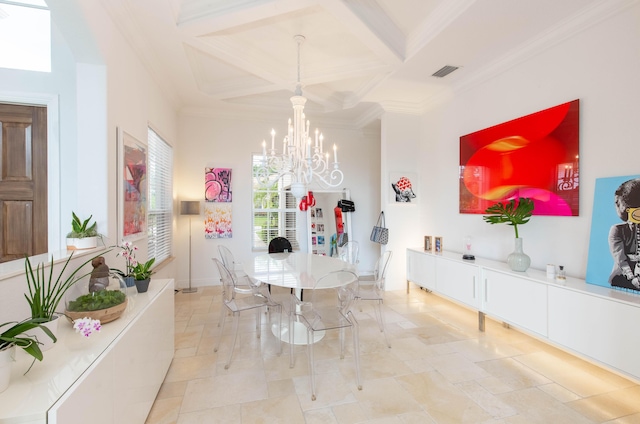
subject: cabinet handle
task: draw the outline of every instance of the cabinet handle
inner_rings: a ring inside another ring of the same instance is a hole
[[[484,290],[485,302],[488,302],[488,287],[487,280],[485,277],[484,282]]]
[[[473,276],[473,297],[475,300],[476,296],[476,276]]]

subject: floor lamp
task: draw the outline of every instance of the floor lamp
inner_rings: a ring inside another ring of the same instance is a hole
[[[192,288],[191,283],[191,238],[192,216],[200,215],[200,201],[181,201],[180,206],[180,214],[189,216],[189,284],[188,288],[182,289],[182,293],[192,293],[197,292],[197,288]]]

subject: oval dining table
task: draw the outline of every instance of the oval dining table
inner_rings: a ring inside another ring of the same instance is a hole
[[[302,290],[314,288],[317,280],[331,272],[345,270],[355,272],[355,266],[337,258],[301,252],[277,253],[263,254],[255,256],[251,262],[244,264],[244,270],[248,276],[256,280],[272,285],[295,290],[296,295],[300,300]],[[294,344],[306,344],[306,327],[301,322],[294,322]],[[282,326],[280,337],[282,341],[289,342],[289,324]],[[314,344],[324,336],[324,332],[315,332]],[[274,335],[278,336],[278,327],[272,327]],[[324,285],[323,288],[331,288]]]

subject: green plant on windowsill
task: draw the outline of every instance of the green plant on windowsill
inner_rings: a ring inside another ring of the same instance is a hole
[[[534,207],[534,203],[531,198],[522,198],[512,199],[505,203],[500,202],[491,206],[484,211],[490,216],[483,216],[484,221],[493,224],[505,223],[514,227],[516,239],[519,238],[518,225],[524,225],[529,221],[533,213]]]
[[[71,225],[73,230],[67,234],[67,238],[78,238],[95,237],[100,235],[97,231],[97,222],[94,221],[93,224],[89,225],[92,215],[90,217],[83,221],[72,211],[72,220]]]

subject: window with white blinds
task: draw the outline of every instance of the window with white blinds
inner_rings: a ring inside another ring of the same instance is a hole
[[[269,241],[278,236],[287,238],[291,242],[293,250],[299,250],[296,231],[296,201],[290,190],[291,179],[287,176],[283,177],[270,187],[261,187],[252,172],[252,193],[253,197],[252,208],[253,225],[252,238],[252,247],[254,251],[264,251],[268,250]],[[252,169],[260,165],[263,158],[261,154],[253,154],[252,159]]]
[[[165,142],[154,130],[148,127],[148,182],[149,186],[148,209],[148,258],[156,257],[156,264],[172,256],[172,192],[173,158],[172,147]]]

